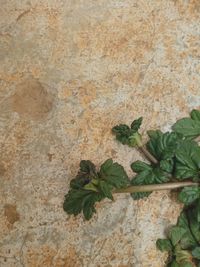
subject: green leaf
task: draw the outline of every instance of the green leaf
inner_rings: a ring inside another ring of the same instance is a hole
[[[130,145],[130,141],[129,138],[131,135],[131,131],[130,127],[124,124],[119,124],[121,125],[114,126],[112,129],[112,131],[115,135],[116,133],[116,139],[123,144],[125,144]]]
[[[161,160],[160,163],[160,167],[162,170],[168,172],[166,173],[171,173],[173,172],[174,164],[174,160],[172,159],[168,159],[164,160]]]
[[[151,165],[148,164],[144,162],[137,160],[139,161],[136,161],[131,164],[131,168],[133,171],[137,173],[147,170],[147,171],[152,170],[152,169]]]
[[[91,218],[93,213],[96,212],[94,205],[95,205],[95,202],[100,201],[105,197],[102,194],[87,190],[81,189],[71,189],[65,197],[65,200],[63,206],[64,210],[69,214],[74,214],[75,216],[82,212],[83,211],[85,217],[88,221]]]
[[[191,232],[193,236],[198,243],[200,242],[200,224],[197,219],[196,206],[195,204],[192,209],[190,206],[187,211],[187,216]]]
[[[194,201],[200,197],[200,193],[199,188],[198,186],[192,186],[190,187],[186,187],[179,193],[178,198],[180,201],[186,205],[188,205],[194,202]]]
[[[122,124],[115,126],[112,128],[112,132],[116,135],[116,139],[123,144],[129,145],[129,146],[133,147],[139,145],[140,147],[141,143],[141,136],[138,132],[142,122],[142,117],[141,117],[138,119],[133,121],[130,127],[124,124]]]
[[[131,129],[135,131],[136,133],[138,131],[142,123],[143,117],[141,117],[133,121],[131,125]]]
[[[169,264],[169,267],[183,267],[174,260],[173,262]]]
[[[196,121],[200,121],[200,111],[198,110],[194,110],[196,109],[192,110],[192,112],[190,114],[191,118]]]
[[[102,180],[99,182],[99,187],[103,195],[108,198],[112,200],[113,200],[112,192],[113,186],[112,186],[106,182]]]
[[[182,249],[187,249],[197,245],[197,243],[192,234],[190,228],[189,223],[187,218],[186,213],[184,210],[182,213],[181,211],[180,217],[179,215],[177,226],[178,226],[185,229],[186,231],[186,232],[182,237],[180,241],[180,245]]]
[[[129,180],[127,175],[124,169],[121,165],[117,163],[113,163],[113,159],[109,159],[105,161],[101,166],[99,174],[99,177],[104,180],[108,183],[116,188],[121,188],[125,187],[129,184]]]
[[[199,260],[200,260],[200,247],[197,247],[193,249],[192,252],[193,257]]]
[[[177,121],[172,127],[173,131],[177,133],[181,134],[185,137],[191,139],[198,137],[200,134],[200,121],[198,120],[196,120],[196,114],[194,119],[190,118],[183,118]],[[194,118],[194,114],[195,113],[191,114],[193,117]]]
[[[194,178],[194,180],[195,180],[199,179],[200,163],[200,148],[196,143],[192,141],[186,140],[187,141],[183,141],[179,147],[176,152],[176,159],[175,172],[175,176],[180,179]]]
[[[131,181],[131,185],[142,185],[155,184],[164,183],[170,180],[168,176],[166,176],[166,173],[162,171],[159,167],[155,167],[139,161],[138,161],[131,164],[131,167],[134,172],[138,171],[138,173]],[[138,199],[146,197],[150,195],[152,193],[150,192],[142,192],[138,193],[132,193],[131,195],[134,200],[138,200]]]
[[[91,161],[87,160],[82,160],[80,163],[80,169],[75,179],[72,179],[70,183],[70,187],[74,189],[78,189],[83,188],[86,184],[90,183],[91,180],[97,177],[96,169],[94,164]]]
[[[159,132],[161,131],[154,131],[153,134],[151,130],[150,135],[148,131],[148,133],[150,137],[150,139],[147,144],[147,148],[149,151],[156,159],[161,160],[171,159],[174,155],[177,147],[181,139],[180,135],[177,134],[173,132],[169,133],[170,132],[164,133]]]
[[[172,242],[173,245],[175,246],[181,239],[186,232],[186,229],[185,229],[181,227],[176,226],[172,227],[170,234],[170,238]]]
[[[159,239],[156,241],[156,245],[159,250],[163,252],[164,251],[172,251],[173,247],[172,249],[172,245],[169,239]]]

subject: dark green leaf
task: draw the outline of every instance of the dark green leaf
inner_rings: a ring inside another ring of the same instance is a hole
[[[188,208],[187,212],[187,216],[189,223],[190,229],[193,236],[198,243],[200,242],[200,224],[197,219],[197,216],[195,204],[193,208]]]
[[[99,187],[103,195],[108,198],[112,200],[113,200],[112,191],[113,186],[112,186],[106,182],[102,180],[100,181],[99,182]]]
[[[119,124],[121,125],[118,125],[112,128],[112,132],[116,134],[116,139],[122,143],[123,144],[131,145],[130,144],[129,138],[131,134],[131,130],[130,127],[124,124]]]
[[[129,180],[127,175],[124,169],[121,165],[117,163],[113,163],[113,159],[109,159],[105,161],[101,166],[99,174],[99,177],[104,180],[108,183],[116,188],[122,188],[127,186],[128,183],[129,185]]]
[[[179,193],[178,197],[181,202],[187,205],[191,204],[193,202],[200,197],[200,193],[199,188],[200,187],[194,186],[190,187],[186,187]]]
[[[177,178],[184,179],[191,178],[198,179],[199,175],[200,165],[200,148],[195,142],[187,140],[182,142],[180,147],[177,149],[176,154],[176,158],[175,175]]]
[[[192,110],[192,113],[191,111],[190,115],[193,120],[200,121],[200,111],[198,110],[194,110],[196,109]]]
[[[169,178],[163,170],[161,170],[159,166],[152,166],[146,163],[139,161],[137,161],[131,164],[131,166],[132,170],[137,173],[139,173],[131,180],[131,184],[134,185],[143,185],[154,184],[163,183],[169,181]],[[152,193],[150,192],[142,192],[138,193],[132,193],[131,195],[134,200],[137,200],[148,196]]]
[[[185,137],[190,139],[198,137],[200,134],[200,121],[195,119],[196,120],[189,118],[185,118],[178,120],[172,127],[172,129],[177,133],[181,134]],[[193,117],[194,119],[194,115],[193,113]]]
[[[122,124],[115,126],[112,128],[112,132],[116,135],[116,139],[122,143],[130,146],[133,147],[141,144],[141,136],[138,132],[142,122],[142,117],[141,117],[138,119],[133,121],[130,127],[124,124]]]
[[[146,170],[148,171],[149,169],[151,172],[152,168],[149,164],[148,164],[144,162],[137,160],[139,161],[136,161],[131,164],[131,168],[134,172],[138,173],[143,171]]]
[[[200,247],[196,247],[196,248],[192,250],[192,254],[194,257],[195,258],[200,260]]]
[[[72,179],[70,183],[70,187],[74,189],[78,189],[83,188],[86,184],[90,183],[91,180],[97,177],[97,175],[96,171],[95,166],[91,161],[87,160],[82,160],[80,163],[80,169],[75,179]]]
[[[150,139],[147,144],[147,148],[150,153],[158,160],[162,162],[160,162],[160,167],[165,171],[169,172],[170,174],[173,170],[174,166],[174,162],[173,157],[174,159],[175,152],[180,142],[181,138],[179,135],[173,132],[171,133],[168,132],[163,134],[163,133],[159,131],[156,131],[152,132],[152,131],[149,133]]]
[[[180,215],[178,219],[178,221],[177,226],[178,226],[185,229],[186,231],[186,232],[182,237],[180,243],[181,248],[183,249],[187,249],[197,245],[197,243],[192,234],[190,228],[188,220],[185,212],[183,211]]]
[[[174,164],[174,160],[172,159],[168,159],[164,160],[161,160],[160,163],[160,167],[162,170],[168,172],[166,173],[171,173],[173,172]]]
[[[131,125],[131,129],[135,131],[136,133],[138,131],[142,123],[143,118],[141,116],[140,118],[133,121]]]
[[[158,239],[156,243],[157,248],[161,251],[163,252],[164,251],[172,251],[172,245],[169,239]]]
[[[90,219],[92,215],[95,211],[95,207],[94,206],[95,202],[102,200],[105,197],[99,193],[96,193],[88,190],[80,189],[71,189],[65,197],[65,200],[63,206],[64,210],[69,214],[74,214],[75,216],[79,214],[83,210],[85,218],[88,220]]]

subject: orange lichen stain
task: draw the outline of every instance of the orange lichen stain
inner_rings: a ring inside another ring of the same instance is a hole
[[[44,245],[44,246],[37,248],[29,248],[24,256],[26,264],[27,267],[39,267],[43,266],[48,267],[76,267],[80,267],[81,265],[76,252],[75,248],[71,247],[67,248],[66,251],[63,251],[63,255],[60,254],[62,253],[55,250],[55,249],[48,246],[49,245]]]
[[[183,17],[188,18],[191,20],[193,18],[200,18],[200,1],[198,0],[191,0],[187,1],[177,0],[173,0],[173,1],[179,12]]]
[[[87,29],[83,29],[74,35],[74,42],[80,54],[98,55],[121,61],[131,61],[143,59],[145,56],[145,54],[151,50],[153,45],[153,30],[152,26],[148,21],[141,17],[136,19],[130,18],[124,22],[121,21],[121,19],[111,17],[111,18],[100,24],[92,25],[87,25]]]
[[[96,99],[96,94],[97,88],[94,82],[92,81],[87,81],[81,82],[77,80],[70,80],[62,89],[59,93],[59,98],[64,99],[68,98],[69,96],[73,96],[73,97],[78,99],[82,107],[87,108],[90,103],[94,100]]]
[[[18,212],[17,213],[16,205],[9,204],[5,204],[4,207],[4,216],[8,219],[6,220],[10,223],[9,224],[13,225],[16,222],[20,220],[20,216]]]

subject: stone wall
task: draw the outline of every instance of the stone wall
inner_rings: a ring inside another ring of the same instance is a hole
[[[176,119],[187,115],[191,108],[200,108],[200,0],[194,0],[57,0],[0,0],[0,169],[0,267],[164,267],[165,255],[156,250],[155,242],[158,237],[164,236],[164,229],[175,222],[181,207],[170,192],[154,193],[147,199],[133,202],[128,195],[118,195],[113,203],[107,200],[99,204],[97,208],[98,212],[91,221],[86,222],[81,215],[76,218],[68,216],[62,209],[64,196],[68,189],[70,179],[74,177],[81,159],[90,159],[98,165],[110,157],[124,165],[131,178],[130,162],[142,156],[137,152],[116,142],[110,130],[117,123],[130,123],[135,117],[144,116],[143,131],[153,128],[167,130]]]

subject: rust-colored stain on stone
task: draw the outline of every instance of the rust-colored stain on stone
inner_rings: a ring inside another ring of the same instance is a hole
[[[23,117],[37,121],[42,119],[46,117],[47,114],[51,111],[53,104],[53,99],[51,95],[46,91],[39,81],[32,78],[29,78],[24,81],[18,85],[16,87],[16,92],[12,98],[12,102],[13,110]]]
[[[106,159],[112,157],[124,166],[131,178],[134,177],[129,165],[135,160],[143,159],[140,153],[116,142],[110,130],[113,126],[120,123],[131,123],[133,119],[144,116],[141,131],[146,135],[146,130],[158,128],[168,131],[176,119],[187,115],[191,108],[200,108],[200,62],[200,0],[154,0],[150,1],[120,0],[84,1],[76,0],[13,1],[2,1],[0,15],[0,198],[0,266],[7,267],[165,267],[166,255],[159,252],[155,245],[156,239],[164,237],[165,229],[176,222],[181,206],[170,192],[153,193],[149,198],[133,202],[128,195],[116,195],[113,202],[106,200],[97,204],[97,214],[88,222],[80,215],[75,218],[66,214],[61,207],[71,179],[75,176],[81,159],[90,159],[98,166]]]
[[[5,204],[4,207],[4,217],[5,215],[9,223],[13,225],[16,222],[20,220],[20,216],[18,212],[17,213],[16,205],[9,204]]]

